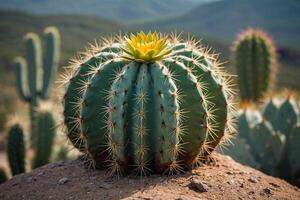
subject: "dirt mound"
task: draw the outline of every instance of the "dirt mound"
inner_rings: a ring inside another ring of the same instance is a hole
[[[254,169],[247,167],[235,162],[229,156],[216,155],[216,164],[213,166],[204,166],[183,175],[169,176],[161,176],[155,175],[148,177],[120,177],[119,179],[107,176],[104,171],[89,170],[84,168],[80,160],[52,163],[37,169],[29,173],[16,176],[12,179],[0,185],[0,199],[10,200],[27,199],[33,200],[50,199],[58,200],[63,199],[82,199],[86,200],[91,199],[142,199],[146,200],[157,199],[187,200],[198,199],[280,199],[300,199],[300,190],[284,181],[273,177],[268,176]]]

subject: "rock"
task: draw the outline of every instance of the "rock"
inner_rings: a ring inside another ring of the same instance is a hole
[[[61,178],[58,182],[59,185],[62,185],[68,182],[70,180],[68,178],[64,177],[65,178]]]
[[[265,196],[265,195],[269,196],[272,195],[271,190],[269,188],[265,188],[261,191],[260,195]]]
[[[40,172],[39,174],[38,172],[38,176],[44,175],[44,172]]]
[[[227,184],[232,185],[234,185],[235,181],[234,183],[234,180],[231,180],[227,181]]]
[[[226,173],[226,174],[231,175],[235,174],[234,173],[230,171],[229,171],[227,172]]]
[[[177,198],[174,199],[176,200],[183,200],[183,198],[179,197]]]
[[[271,183],[273,182],[269,183],[271,185],[276,188],[277,188],[281,187],[275,183]]]
[[[32,177],[29,177],[25,180],[29,183],[33,182],[31,181],[36,181],[36,178]]]
[[[111,184],[107,183],[103,183],[98,186],[101,187],[99,188],[110,189],[114,186]]]
[[[209,188],[205,182],[201,182],[201,181],[196,179],[192,179],[191,183],[188,186],[190,189],[195,191],[198,192],[203,193],[201,192],[206,192],[210,189]]]
[[[254,177],[250,177],[248,180],[248,181],[253,183],[257,183],[257,179]]]
[[[11,186],[15,186],[19,184],[18,182],[13,182],[11,185]]]

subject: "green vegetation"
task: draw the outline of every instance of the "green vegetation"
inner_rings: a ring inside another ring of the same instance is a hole
[[[259,29],[254,29],[250,28],[246,30],[239,33],[238,37],[234,43],[234,52],[235,66],[237,70],[237,76],[241,100],[251,102],[257,102],[270,92],[274,85],[277,69],[277,62],[276,49],[272,40],[266,33]]]
[[[19,95],[23,101],[27,102],[30,106],[31,134],[31,140],[33,140],[36,134],[36,126],[38,125],[36,121],[36,112],[38,108],[39,104],[39,98],[48,99],[49,95],[50,88],[52,84],[58,65],[60,53],[60,36],[58,30],[54,27],[47,27],[44,32],[45,41],[45,45],[43,47],[39,38],[35,33],[30,32],[25,35],[26,51],[26,55],[27,61],[22,57],[16,57],[14,61],[14,66],[16,73],[16,82],[17,88]],[[44,49],[45,53],[43,54]]]
[[[235,145],[228,147],[228,150],[225,150],[225,154],[231,155],[235,159],[240,162],[257,168],[268,174],[275,176],[278,176],[294,183],[299,184],[300,161],[299,152],[299,137],[300,133],[299,120],[299,106],[292,98],[281,99],[277,98],[273,98],[264,105],[261,113],[248,108],[240,112],[238,119],[238,130],[241,134],[233,141],[244,141],[249,147],[249,151],[240,156],[241,152],[245,152],[243,145]],[[252,157],[256,160],[254,164]],[[249,152],[253,155],[249,157]]]
[[[197,46],[197,42],[193,40],[179,42],[180,38],[175,37],[170,41],[155,33],[146,35],[142,32],[137,35],[126,39],[125,47],[116,42],[107,42],[102,46],[92,48],[86,52],[84,58],[73,62],[69,68],[73,69],[73,73],[66,78],[65,82],[68,86],[64,98],[64,121],[68,131],[68,137],[75,147],[84,153],[88,163],[101,168],[109,168],[112,173],[126,173],[135,171],[141,174],[170,172],[168,173],[177,173],[184,167],[196,165],[205,161],[219,143],[226,141],[232,130],[233,109],[231,84],[230,77],[220,69],[215,57]]]
[[[34,153],[34,158],[32,162],[30,161],[27,162],[32,164],[32,168],[36,168],[46,164],[50,161],[51,156],[53,148],[54,138],[56,134],[56,126],[55,121],[51,113],[47,111],[41,111],[37,113],[36,126],[37,135],[36,136],[33,147]],[[26,147],[24,139],[24,135],[22,127],[18,124],[14,124],[16,125],[11,126],[8,134],[7,151],[7,155],[12,175],[17,175],[17,174],[26,172],[25,166],[26,154]]]
[[[35,157],[33,161],[33,168],[36,168],[44,165],[48,163],[49,163],[53,145],[55,134],[56,125],[51,113],[49,112],[39,112],[37,116],[36,123],[36,131],[35,148]]]
[[[16,175],[25,172],[25,147],[24,136],[23,131],[20,125],[16,124],[11,127],[8,134],[7,147],[7,153],[10,167],[12,175]]]
[[[4,170],[1,168],[0,169],[0,184],[5,182],[6,180],[7,182],[7,178],[8,179],[6,174]]]

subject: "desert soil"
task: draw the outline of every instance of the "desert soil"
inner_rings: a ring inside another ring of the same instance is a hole
[[[0,199],[7,200],[42,200],[51,199],[55,200],[104,199],[132,199],[153,200],[158,199],[169,200],[182,200],[205,199],[213,200],[226,199],[235,199],[239,200],[246,199],[300,199],[300,190],[284,181],[264,174],[254,169],[247,167],[235,162],[229,156],[216,155],[216,160],[215,165],[203,166],[182,175],[166,176],[153,175],[149,177],[138,177],[130,176],[117,178],[108,176],[105,171],[86,169],[80,160],[55,162],[34,170],[29,173],[18,175],[6,182],[0,185]]]

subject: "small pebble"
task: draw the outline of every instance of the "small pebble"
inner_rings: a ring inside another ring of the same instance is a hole
[[[11,186],[15,186],[19,184],[18,182],[13,182],[11,185]]]
[[[109,189],[110,189],[114,186],[112,184],[106,183],[101,183],[103,184],[99,185],[100,188]]]
[[[40,172],[39,174],[38,172],[38,176],[44,175],[44,172]]]
[[[268,183],[274,187],[279,188],[280,186],[275,183],[271,182],[272,183]]]
[[[205,182],[201,182],[200,180],[193,179],[188,186],[191,189],[197,192],[206,192],[210,189],[209,188]]]
[[[271,195],[271,190],[269,188],[265,188],[264,187],[263,192],[269,195],[270,193]]]
[[[58,182],[59,185],[62,185],[68,182],[70,180],[68,178],[64,177],[65,178],[61,178]]]
[[[248,179],[248,181],[253,183],[257,183],[257,179],[253,177],[252,177]]]

